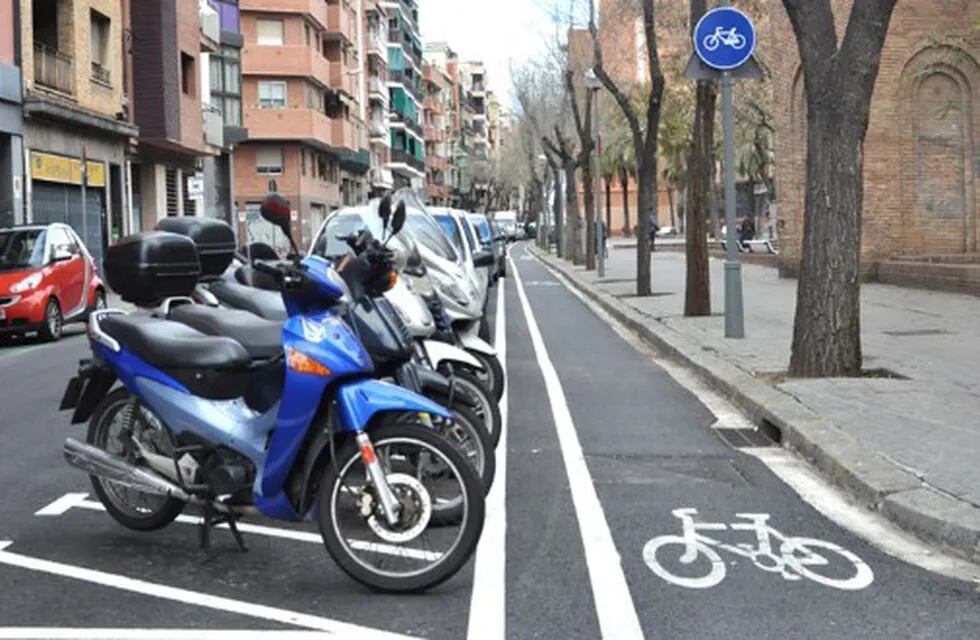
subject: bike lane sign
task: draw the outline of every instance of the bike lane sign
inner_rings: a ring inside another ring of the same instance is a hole
[[[693,36],[695,52],[705,64],[717,70],[726,71],[738,68],[751,58],[757,44],[756,31],[753,23],[747,15],[740,11],[731,7],[719,7],[706,13],[697,24]]]

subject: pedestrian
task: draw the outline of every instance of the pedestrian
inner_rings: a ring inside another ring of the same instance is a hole
[[[650,213],[649,218],[650,252],[655,251],[656,236],[660,229],[660,227],[654,215]]]

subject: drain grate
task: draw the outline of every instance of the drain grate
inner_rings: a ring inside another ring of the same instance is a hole
[[[716,429],[716,433],[728,444],[734,448],[738,449],[749,448],[772,447],[777,446],[777,442],[766,433],[763,429],[751,428],[739,428],[737,429]]]
[[[884,334],[896,337],[912,337],[927,336],[950,335],[952,332],[940,329],[921,329],[917,330],[893,331],[883,331]]]

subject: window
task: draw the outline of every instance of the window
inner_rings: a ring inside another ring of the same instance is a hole
[[[18,230],[14,229],[0,232],[0,269],[9,269],[29,266],[38,267],[43,266],[45,259],[45,242],[46,232],[42,230]]]
[[[110,18],[94,10],[90,10],[90,38],[91,68],[93,80],[106,84],[110,82],[109,62],[110,56],[109,50],[110,34]]]
[[[241,100],[236,97],[227,97],[223,99],[222,115],[223,113],[224,123],[230,126],[241,126]]]
[[[257,20],[256,24],[257,42],[259,45],[280,46],[284,45],[283,36],[283,21],[279,20]]]
[[[283,174],[283,158],[281,148],[262,148],[257,151],[256,158],[256,172],[260,174],[271,175]]]
[[[240,94],[240,63],[236,60],[225,59],[224,64],[224,91],[227,93]]]
[[[195,96],[195,61],[194,57],[181,51],[181,81],[183,93],[191,97]]]
[[[258,103],[260,108],[286,108],[286,83],[282,81],[258,81]]]
[[[306,174],[306,153],[304,149],[300,149],[301,157],[301,173],[304,177]]]
[[[305,43],[308,47],[311,43],[311,31],[309,25],[304,25]]]
[[[223,92],[223,62],[221,58],[215,55],[211,55],[209,58],[209,68],[210,88],[212,92]]]

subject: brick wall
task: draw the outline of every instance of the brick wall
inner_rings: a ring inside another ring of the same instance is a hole
[[[862,261],[870,262],[908,254],[977,252],[979,203],[980,190],[980,35],[974,27],[980,19],[980,4],[972,0],[932,0],[924,2],[906,0],[898,3],[891,23],[873,99],[870,123],[865,148],[865,196],[862,237]],[[806,138],[805,105],[796,44],[780,0],[773,0],[771,10],[773,25],[772,48],[785,53],[770,60],[775,98],[777,174],[784,263],[791,267],[799,261],[803,226]],[[846,24],[852,0],[834,0],[839,38]]]

